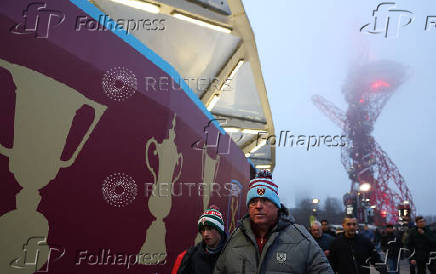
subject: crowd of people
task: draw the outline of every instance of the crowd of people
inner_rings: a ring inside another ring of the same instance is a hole
[[[228,236],[224,229],[223,217],[218,208],[210,208],[204,211],[198,220],[198,230],[202,237],[202,242],[180,253],[173,266],[172,274],[195,274],[266,273],[312,273],[369,274],[372,268],[381,273],[400,273],[399,261],[408,260],[411,273],[422,274],[429,270],[431,274],[436,274],[436,234],[427,227],[425,220],[422,216],[415,217],[416,227],[407,217],[403,225],[388,224],[382,232],[372,230],[366,225],[359,233],[357,219],[352,216],[345,216],[342,224],[344,232],[338,233],[330,229],[328,220],[314,221],[308,230],[303,226],[296,224],[288,209],[281,205],[278,194],[278,186],[274,183],[270,171],[261,171],[249,184],[246,202],[248,214],[241,219],[236,229]]]
[[[436,273],[436,232],[431,230],[426,224],[425,220],[421,215],[415,218],[416,226],[410,221],[410,217],[406,216],[402,225],[387,224],[383,232],[370,230],[367,224],[360,233],[357,233],[357,222],[355,218],[351,217],[344,218],[343,226],[344,232],[332,236],[332,232],[327,226],[327,220],[323,220],[321,224],[315,221],[311,226],[311,232],[313,236],[328,257],[333,270],[339,273],[369,273],[371,265],[380,272],[385,273],[400,273],[399,262],[406,260],[409,265],[408,271],[412,274],[424,274],[428,270],[432,274]],[[383,252],[382,257],[379,252],[380,248]],[[322,229],[318,228],[322,225]]]

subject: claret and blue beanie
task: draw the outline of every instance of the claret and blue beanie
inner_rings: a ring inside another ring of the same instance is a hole
[[[278,187],[273,181],[271,172],[268,170],[261,170],[256,176],[256,178],[252,179],[248,187],[247,199],[246,200],[247,207],[252,199],[255,198],[260,197],[269,199],[272,202],[279,208],[281,208],[280,201],[278,195]]]
[[[218,209],[212,208],[207,208],[200,217],[198,221],[198,229],[201,230],[202,226],[207,225],[214,228],[219,232],[224,235],[224,223],[222,215]]]

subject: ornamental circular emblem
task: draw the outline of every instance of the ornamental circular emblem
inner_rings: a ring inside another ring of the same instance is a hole
[[[263,196],[265,193],[265,188],[257,188],[257,194],[261,196]]]
[[[276,257],[278,263],[283,264],[285,263],[287,258],[287,254],[284,252],[277,252]]]
[[[109,70],[104,74],[102,82],[103,90],[106,95],[113,100],[121,102],[129,98],[134,95],[137,89],[137,79],[134,73],[130,70],[124,67],[116,67]]]
[[[112,206],[117,207],[124,207],[129,204],[133,202],[137,195],[137,186],[133,178],[126,174],[122,173],[115,173],[105,178],[104,182],[102,186],[102,191],[104,199]]]

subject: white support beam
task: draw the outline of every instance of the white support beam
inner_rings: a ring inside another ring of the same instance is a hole
[[[222,67],[220,71],[215,77],[217,80],[217,82],[212,82],[206,90],[201,96],[200,98],[205,106],[209,105],[215,95],[220,93],[220,90],[216,88],[224,85],[235,67],[236,67],[240,59],[244,59],[244,51],[241,43],[238,46],[230,58],[226,62],[224,66]]]

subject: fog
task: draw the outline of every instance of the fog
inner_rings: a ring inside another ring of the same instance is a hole
[[[396,7],[381,7],[377,15],[379,33],[372,33],[374,21],[373,12],[381,2],[375,1],[293,1],[289,0],[273,1],[262,1],[244,0],[244,5],[256,38],[256,42],[273,117],[276,134],[287,130],[296,135],[341,135],[342,131],[312,103],[311,97],[317,93],[345,111],[348,106],[341,91],[350,69],[361,62],[386,59],[396,61],[408,68],[408,78],[394,93],[385,106],[375,123],[372,135],[399,169],[412,193],[418,214],[435,214],[435,207],[433,200],[436,195],[436,186],[434,176],[436,149],[434,144],[436,111],[435,104],[436,76],[434,68],[436,64],[436,27],[436,2],[430,0],[418,1],[396,1]],[[340,159],[341,153],[340,147],[320,146],[308,150],[303,146],[276,147],[276,167],[272,176],[279,186],[280,199],[291,208],[301,195],[320,198],[321,202],[328,196],[341,198],[350,189],[351,183]],[[383,28],[387,14],[391,16],[387,35]],[[362,26],[370,24],[361,31]],[[399,12],[393,10],[407,10]]]

